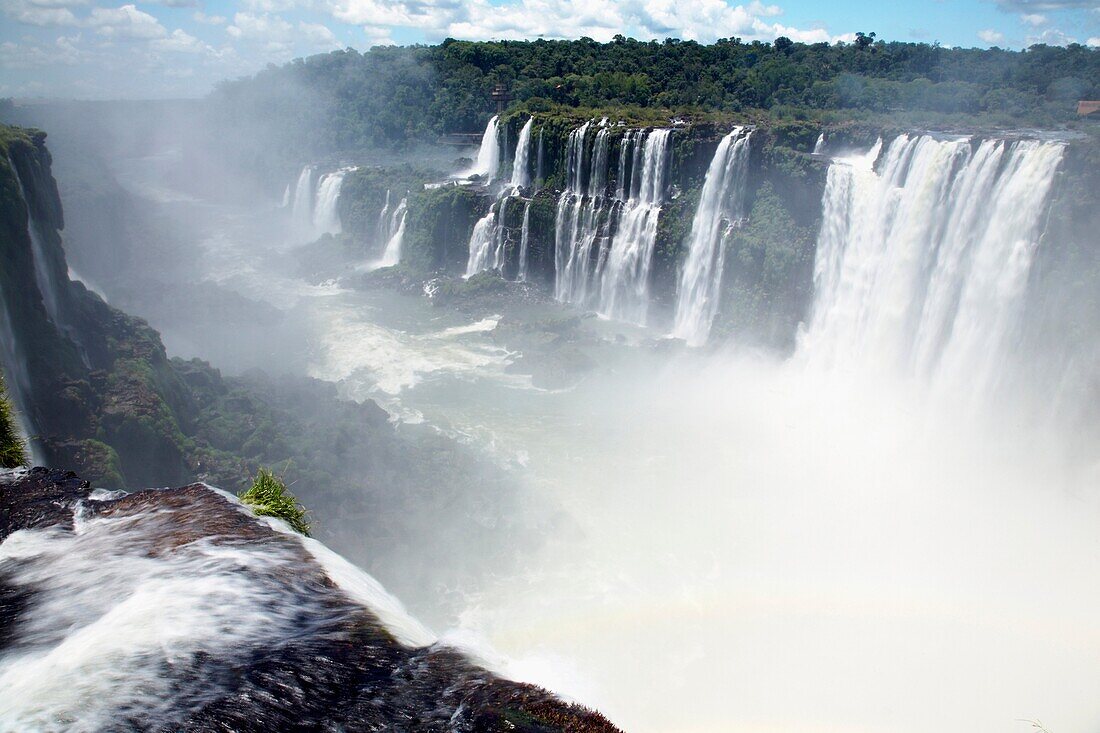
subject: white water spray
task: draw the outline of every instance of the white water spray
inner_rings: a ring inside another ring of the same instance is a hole
[[[855,366],[914,376],[974,397],[990,395],[1005,372],[1005,361],[1010,357],[1047,198],[1064,149],[1056,142],[952,139],[901,135],[887,147],[876,167],[877,147],[866,155],[838,160],[829,169],[815,267],[815,299],[810,326],[800,339],[799,356],[824,366],[848,368]]]
[[[499,117],[495,114],[490,119],[483,134],[476,161],[472,168],[460,174],[459,178],[468,178],[474,176],[479,176],[484,184],[489,184],[496,176],[499,167],[501,149],[500,142]]]

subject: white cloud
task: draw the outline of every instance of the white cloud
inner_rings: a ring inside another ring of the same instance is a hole
[[[770,40],[783,34],[797,41],[816,42],[841,40],[852,36],[836,36],[821,28],[800,29],[765,20],[782,14],[781,7],[755,0],[743,5],[732,5],[724,0],[528,0],[496,6],[486,0],[325,0],[330,13],[340,21],[375,28],[391,26],[418,28],[434,41],[443,37],[516,39],[537,37],[570,38],[586,36],[605,41],[620,33],[645,39],[675,37],[706,42],[722,37],[738,36],[743,38]]]
[[[1092,47],[1100,47],[1100,37],[1091,37],[1086,41],[1086,45]]]
[[[999,44],[1004,42],[1005,38],[1004,34],[992,29],[985,29],[979,31],[977,34],[978,38],[983,41],[990,44]]]
[[[306,2],[299,2],[299,0],[243,0],[242,5],[248,10],[253,12],[268,13],[275,13],[287,11],[299,6],[303,6],[309,4]]]
[[[44,0],[3,0],[0,3],[5,15],[19,22],[40,27],[59,26],[78,26],[80,21],[65,4],[75,5],[75,2],[52,2]]]
[[[207,15],[201,11],[197,11],[193,13],[192,18],[198,23],[206,25],[224,25],[227,20],[225,16],[217,15]]]
[[[97,33],[111,39],[149,39],[162,38],[168,35],[166,30],[155,17],[138,9],[132,3],[115,8],[93,8],[86,24],[96,29]]]
[[[1047,17],[1041,14],[1034,13],[1032,14],[1024,14],[1020,16],[1022,22],[1033,27],[1038,27],[1046,24],[1048,21]]]
[[[1058,29],[1051,28],[1043,31],[1041,34],[1028,36],[1026,39],[1026,45],[1042,44],[1054,46],[1065,46],[1077,42],[1076,38],[1070,36]]]
[[[156,50],[183,53],[204,53],[212,50],[209,46],[181,29],[176,29],[166,38],[156,39],[150,42],[150,46]]]
[[[78,64],[81,59],[81,53],[76,45],[80,39],[79,35],[71,37],[60,36],[51,44],[20,44],[13,42],[0,43],[0,67],[13,70],[21,70],[59,65],[70,66]]]
[[[309,45],[318,48],[331,48],[339,45],[336,37],[328,27],[322,24],[314,23],[299,22],[297,27],[300,35]]]

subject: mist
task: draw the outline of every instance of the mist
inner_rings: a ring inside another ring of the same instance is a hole
[[[891,79],[846,73],[754,102],[671,87],[658,93],[654,79],[572,76],[536,54],[565,53],[569,44],[447,44],[331,53],[228,82],[200,101],[15,104],[4,121],[45,129],[66,219],[61,234],[69,276],[114,308],[148,322],[195,400],[169,395],[187,440],[205,446],[195,481],[274,467],[313,517],[316,548],[347,580],[407,609],[419,646],[454,649],[498,675],[591,707],[625,731],[925,732],[1086,731],[1100,723],[1100,449],[1100,249],[1096,248],[1095,125],[1069,119],[1051,95],[1022,99],[1019,114],[997,107],[997,79],[1031,60],[974,60],[975,81],[960,81],[963,51],[909,44],[948,57],[943,78]],[[716,43],[708,53],[775,54],[776,62],[810,64],[816,52],[859,67],[861,54],[891,50],[868,37],[849,44]],[[0,358],[19,413],[32,393],[17,335],[6,336]],[[697,52],[626,39],[575,54],[690,54]],[[361,577],[329,550],[371,573]],[[507,53],[533,55],[510,68]]]

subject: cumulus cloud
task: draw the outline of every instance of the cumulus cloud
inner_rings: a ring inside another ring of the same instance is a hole
[[[1086,41],[1086,45],[1093,47],[1100,47],[1100,37],[1091,37]]]
[[[192,18],[198,23],[206,25],[224,25],[228,19],[224,16],[218,15],[208,15],[201,11],[197,11],[193,13]]]
[[[60,26],[78,26],[81,22],[68,7],[80,4],[71,0],[1,0],[0,5],[5,15],[18,22],[41,27]]]
[[[1046,16],[1038,13],[1034,13],[1030,14],[1024,14],[1020,16],[1022,22],[1033,27],[1038,27],[1046,24],[1048,20]]]
[[[138,9],[132,3],[115,8],[93,8],[86,24],[96,29],[97,33],[110,39],[151,39],[162,38],[168,35],[167,31],[155,17]]]
[[[80,62],[82,55],[77,45],[80,40],[80,35],[70,37],[60,36],[52,44],[44,43],[34,43],[22,44],[11,42],[0,43],[0,67],[15,70],[22,70],[56,65],[73,66]]]
[[[1004,42],[1005,38],[1004,34],[993,29],[985,29],[979,31],[977,34],[978,38],[983,41],[990,44],[999,44]]]
[[[197,38],[180,29],[175,29],[168,37],[152,40],[149,45],[156,50],[161,51],[196,54],[211,51],[210,46],[204,43]]]
[[[786,35],[796,41],[814,42],[842,40],[853,36],[834,36],[822,28],[800,29],[769,20],[783,13],[779,6],[755,0],[746,4],[732,5],[724,0],[527,0],[500,5],[479,0],[322,0],[335,18],[348,23],[370,27],[413,27],[421,30],[434,41],[443,37],[517,39],[541,37],[570,38],[586,36],[605,41],[620,33],[646,39],[672,36],[704,42],[730,36],[769,40]]]
[[[234,15],[233,23],[226,28],[227,34],[232,38],[261,46],[271,54],[285,54],[298,45],[314,51],[331,49],[339,46],[336,36],[327,26],[317,23],[300,22],[295,26],[280,16],[267,13],[238,12]]]
[[[1077,39],[1058,29],[1050,28],[1037,35],[1031,35],[1026,38],[1026,45],[1042,44],[1054,46],[1065,46],[1077,42]]]
[[[297,27],[300,35],[308,44],[314,47],[329,48],[339,45],[337,39],[333,32],[325,25],[317,23],[313,23],[299,22]]]

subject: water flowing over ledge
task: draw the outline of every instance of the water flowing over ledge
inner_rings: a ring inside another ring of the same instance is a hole
[[[256,518],[232,496],[203,485],[132,493],[96,492],[72,474],[41,469],[0,472],[0,591],[9,602],[0,607],[5,634],[0,637],[0,727],[13,730],[53,730],[106,728],[123,721],[134,728],[187,730],[386,729],[403,719],[432,730],[533,729],[529,720],[572,730],[613,733],[616,729],[596,713],[560,701],[541,689],[503,680],[442,645],[370,577],[315,542],[291,533],[276,520]]]

